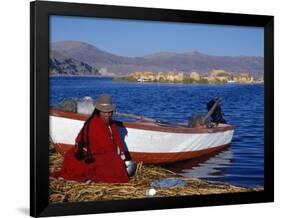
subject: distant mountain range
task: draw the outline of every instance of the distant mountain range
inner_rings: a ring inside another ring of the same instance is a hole
[[[181,71],[187,73],[195,71],[201,74],[209,74],[210,70],[215,69],[222,69],[231,72],[249,72],[255,75],[259,75],[263,74],[264,68],[264,61],[263,57],[245,56],[216,56],[204,54],[197,52],[186,52],[182,53],[170,52],[162,52],[146,55],[142,57],[129,57],[119,56],[99,49],[93,45],[77,41],[64,41],[60,42],[51,43],[50,52],[50,75],[97,75],[110,76],[127,75],[133,72],[140,71],[166,72],[167,71]]]

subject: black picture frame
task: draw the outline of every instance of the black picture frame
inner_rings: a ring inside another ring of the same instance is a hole
[[[30,127],[30,211],[30,215],[35,217],[40,216],[50,216],[115,212],[148,210],[192,207],[222,205],[269,202],[274,201],[274,128],[273,121],[274,85],[273,81],[274,77],[274,16],[236,14],[179,10],[116,6],[56,2],[36,1],[30,3],[30,66],[31,70],[30,77],[30,97],[31,101],[30,108]],[[265,86],[264,112],[265,116],[264,143],[264,191],[260,192],[235,193],[227,194],[178,197],[158,198],[152,198],[133,200],[88,202],[74,203],[49,204],[49,158],[48,154],[49,150],[49,15],[76,16],[127,19],[162,21],[190,23],[236,25],[243,26],[264,27],[264,82]]]

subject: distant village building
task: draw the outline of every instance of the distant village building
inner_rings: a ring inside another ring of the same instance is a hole
[[[200,74],[196,72],[191,72],[190,77],[192,79],[196,81],[199,81],[201,78]]]
[[[210,80],[215,80],[213,81],[217,80],[221,82],[226,81],[224,82],[231,80],[232,80],[232,74],[228,72],[227,72],[224,70],[216,69],[214,69],[210,71],[210,78],[211,76]]]
[[[135,72],[130,75],[130,76],[134,78],[138,81],[148,81],[165,82],[182,82],[184,78],[184,74],[181,72]]]
[[[179,82],[183,81],[183,78],[184,76],[182,72],[167,72],[167,80],[173,82]]]
[[[166,80],[165,75],[165,73],[163,72],[158,72],[158,74],[156,76],[156,80],[159,81],[165,81]]]
[[[154,81],[154,73],[152,72],[146,71],[148,72],[135,72],[130,75],[136,79],[136,80],[145,81]]]
[[[228,74],[225,70],[219,69],[212,69],[210,72],[210,76],[215,77],[228,75]]]
[[[249,73],[239,73],[238,75],[234,75],[234,76],[233,80],[240,83],[250,83],[254,82],[254,77]]]

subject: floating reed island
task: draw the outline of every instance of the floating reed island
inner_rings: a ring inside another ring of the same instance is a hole
[[[143,165],[142,163],[138,163],[137,169],[135,174],[128,183],[117,184],[97,183],[81,183],[73,181],[62,180],[50,178],[50,191],[49,200],[51,203],[66,202],[83,202],[88,201],[111,200],[133,199],[146,198],[148,197],[148,190],[151,189],[150,183],[160,180],[170,178],[175,178],[187,183],[186,186],[163,188],[154,188],[156,192],[153,197],[165,197],[178,196],[199,195],[242,192],[252,192],[263,191],[263,188],[244,188],[222,183],[209,182],[205,180],[183,177],[173,172],[156,165]],[[60,170],[63,158],[51,145],[49,156],[50,163],[49,167],[51,172]]]

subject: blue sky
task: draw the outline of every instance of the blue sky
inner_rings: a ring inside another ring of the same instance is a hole
[[[263,28],[219,25],[191,24],[170,22],[146,21],[117,19],[89,18],[78,17],[56,16],[51,16],[50,21],[50,41],[53,42],[68,40],[82,41],[94,45],[100,49],[117,55],[131,57],[136,57],[158,52],[166,51],[171,52],[182,52],[197,51],[203,53],[212,55],[241,56],[263,56],[264,47],[263,46],[264,39]]]

